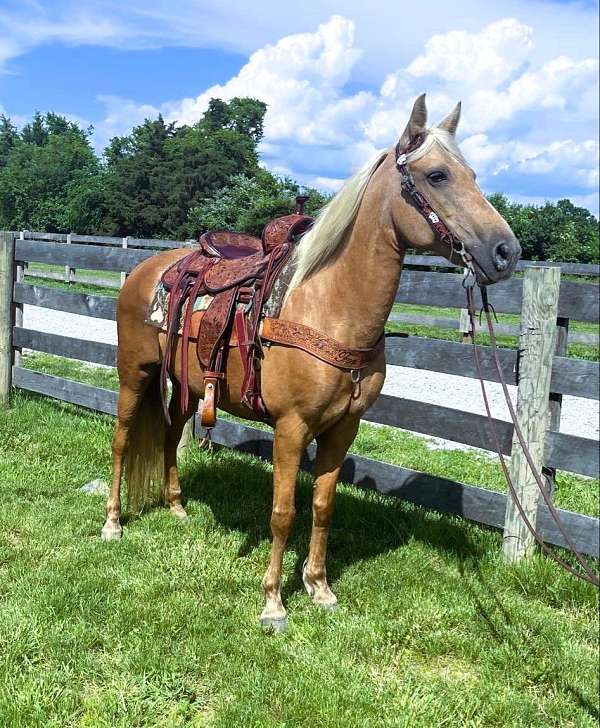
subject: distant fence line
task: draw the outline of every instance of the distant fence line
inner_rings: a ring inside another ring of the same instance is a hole
[[[128,239],[126,247],[120,239],[89,236],[58,236],[45,233],[0,233],[5,259],[4,274],[9,291],[9,315],[0,305],[0,390],[3,369],[8,368],[9,385],[114,415],[117,395],[112,391],[29,370],[19,365],[18,350],[25,348],[113,367],[116,354],[116,346],[23,328],[19,314],[24,304],[109,320],[116,319],[115,298],[35,285],[25,282],[22,269],[29,262],[127,274],[141,261],[165,249],[181,247],[181,242]],[[557,303],[557,349],[545,366],[550,367],[550,429],[544,434],[543,463],[550,474],[557,469],[593,477],[598,476],[598,443],[594,440],[559,433],[561,398],[563,394],[599,399],[598,363],[565,357],[569,320],[598,321],[598,285],[562,280]],[[342,472],[342,480],[427,507],[500,528],[506,523],[507,495],[349,454]],[[490,450],[486,418],[469,412],[382,394],[363,419]],[[458,342],[413,337],[390,336],[386,342],[386,360],[390,364],[476,378],[471,349]],[[460,308],[464,305],[464,293],[458,273],[405,269],[396,298],[398,303]],[[213,434],[216,443],[270,457],[271,434],[244,424],[221,421]],[[598,519],[565,511],[561,513],[580,551],[598,556]],[[524,278],[513,278],[492,286],[489,296],[498,312],[521,313]],[[537,508],[538,527],[547,542],[564,546],[563,538],[549,517],[544,505]],[[502,370],[509,384],[518,384],[518,351],[502,349],[500,355]],[[504,454],[512,453],[513,424],[495,420]],[[497,382],[490,347],[479,347],[486,379]],[[2,315],[10,317],[10,325],[2,324]],[[426,256],[409,256],[410,265],[415,260]]]

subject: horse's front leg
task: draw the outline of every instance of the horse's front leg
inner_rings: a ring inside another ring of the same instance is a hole
[[[328,534],[330,524],[333,513],[337,481],[344,458],[357,433],[360,418],[348,416],[324,433],[317,437],[317,452],[314,469],[315,481],[313,496],[313,523],[308,557],[303,568],[303,583],[313,602],[327,608],[334,608],[338,601],[328,585],[326,574],[326,561]]]
[[[266,603],[260,618],[261,625],[271,627],[277,631],[284,631],[287,626],[287,614],[282,602],[280,590],[283,554],[295,516],[295,491],[297,475],[302,454],[312,436],[306,424],[294,417],[277,423],[275,430],[273,454],[273,504],[271,520],[272,539],[271,559],[262,583]]]

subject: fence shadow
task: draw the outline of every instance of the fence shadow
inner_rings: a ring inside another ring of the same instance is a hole
[[[455,555],[464,560],[476,559],[483,555],[483,548],[472,540],[467,529],[449,517],[432,514],[389,497],[363,497],[357,489],[356,495],[343,489],[338,491],[334,517],[330,533],[328,563],[328,575],[331,582],[335,581],[347,567],[400,547],[412,539],[416,539],[442,552]],[[231,450],[220,450],[182,470],[182,488],[186,499],[207,504],[219,526],[246,534],[238,553],[240,557],[245,556],[261,543],[271,538],[270,519],[272,500],[272,476],[265,463],[258,459],[231,457]],[[309,473],[299,477],[296,493],[296,520],[287,548],[297,554],[295,566],[286,583],[285,596],[303,589],[300,570],[308,552],[311,524],[312,482]]]

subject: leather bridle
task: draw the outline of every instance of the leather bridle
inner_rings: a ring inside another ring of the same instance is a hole
[[[466,250],[463,242],[452,232],[435,211],[427,199],[416,187],[413,176],[408,166],[408,156],[422,145],[426,135],[418,135],[404,150],[398,141],[395,151],[396,155],[396,164],[401,176],[401,186],[403,191],[437,234],[444,245],[449,248],[448,260],[455,262],[458,257],[465,270],[463,281],[467,299],[467,308],[471,324],[473,353],[487,416],[493,441],[511,497],[527,528],[545,553],[571,574],[598,587],[600,583],[597,576],[588,563],[576,548],[564,525],[541,476],[536,467],[520,429],[503,373],[498,353],[496,338],[492,322],[493,309],[487,298],[487,288],[480,284],[481,297],[489,332],[494,364],[502,387],[516,435],[533,476],[551,515],[571,552],[584,571],[576,570],[548,547],[527,516],[521,503],[504,457],[492,415],[481,365],[478,348],[475,342],[475,303],[474,288],[477,282],[475,265],[484,272],[470,253]]]

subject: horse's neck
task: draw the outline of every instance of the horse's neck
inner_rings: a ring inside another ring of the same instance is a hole
[[[386,209],[378,195],[366,193],[355,220],[338,254],[327,264],[298,287],[290,296],[281,317],[301,322],[323,331],[349,346],[364,347],[373,345],[382,333],[396,294],[400,275],[403,253],[399,250],[392,224],[386,213]]]

